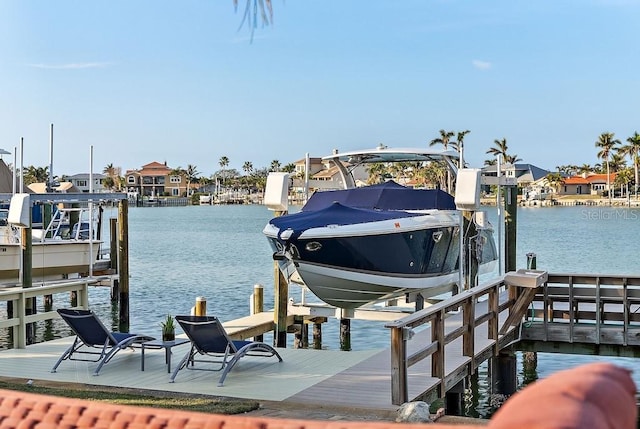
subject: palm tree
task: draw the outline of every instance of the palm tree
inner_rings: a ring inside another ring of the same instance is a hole
[[[610,163],[610,168],[611,172],[616,172],[626,167],[626,162],[624,158],[624,156],[618,149],[616,152],[612,153]]]
[[[42,167],[28,166],[24,172],[24,184],[27,185],[34,183],[43,183],[47,182],[49,176],[48,171],[48,167]]]
[[[630,157],[632,163],[634,168],[634,188],[634,193],[637,199],[638,194],[639,172],[640,140],[640,136],[637,131],[632,135],[625,140],[629,143],[623,146],[619,149],[619,152]]]
[[[371,185],[381,183],[383,182],[387,173],[387,169],[385,163],[370,163],[372,164],[367,164],[366,168],[368,175],[367,184]]]
[[[222,179],[224,184],[226,177],[226,168],[229,164],[229,160],[227,156],[222,156],[219,160],[219,164],[221,168],[221,173]]]
[[[450,140],[455,134],[453,131],[446,131],[442,128],[439,132],[441,136],[430,141],[430,146],[433,146],[437,144],[442,144],[445,150],[447,151]],[[452,187],[451,178],[451,173],[447,168],[447,191],[450,192]]]
[[[188,164],[186,169],[184,170],[184,174],[187,181],[187,196],[189,196],[191,183],[194,183],[198,181],[198,177],[196,177],[200,174],[197,170],[197,167],[194,165]]]
[[[506,138],[500,139],[502,140],[495,139],[494,142],[495,147],[491,147],[485,153],[493,155],[496,157],[499,155],[502,155],[503,162],[507,162],[508,153],[507,155],[508,147]]]
[[[454,147],[459,153],[464,147],[464,138],[469,132],[470,134],[470,130],[466,130],[457,133],[457,141],[451,143],[452,147]],[[460,169],[465,167],[459,163],[459,164]]]
[[[590,165],[585,163],[581,166],[577,168],[577,172],[581,174],[585,173],[587,174],[593,171],[593,167]]]
[[[112,162],[108,164],[108,165],[104,167],[103,172],[107,177],[103,182],[104,186],[108,189],[112,189],[115,187],[118,191],[121,185],[120,178],[121,171],[120,167],[115,167]]]
[[[610,176],[609,157],[616,145],[621,144],[621,143],[618,139],[614,139],[614,133],[605,132],[600,135],[598,139],[595,143],[596,148],[600,149],[597,156],[602,159],[606,161],[607,188],[609,203],[611,203],[610,180]]]
[[[272,172],[276,172],[280,171],[281,165],[280,161],[278,160],[272,160],[271,162],[269,171]]]
[[[246,24],[250,30],[250,40],[253,41],[254,32],[258,25],[258,21],[261,21],[263,26],[268,25],[273,21],[273,17],[272,0],[246,0],[243,16],[240,26],[241,27]],[[235,10],[237,11],[238,4],[238,0],[233,0]]]
[[[554,191],[556,193],[558,193],[558,187],[564,183],[564,179],[561,173],[559,172],[552,172],[554,173],[550,173],[545,177],[549,185]]]
[[[625,188],[627,196],[629,195],[628,188],[628,184],[633,181],[634,175],[631,168],[624,168],[617,173],[614,183],[614,187],[616,185],[620,186],[622,195],[622,189]]]
[[[242,168],[245,173],[245,175],[250,175],[254,169],[253,166],[253,164],[249,161],[245,161]]]
[[[450,139],[456,134],[452,131],[446,131],[442,128],[439,132],[441,136],[430,141],[430,146],[433,146],[437,144],[442,144],[445,150],[448,148],[449,143]]]

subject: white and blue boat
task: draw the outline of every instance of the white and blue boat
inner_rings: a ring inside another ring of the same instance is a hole
[[[414,189],[389,181],[382,184],[314,193],[298,213],[284,215],[271,219],[263,231],[267,237],[282,271],[289,277],[296,275],[319,299],[331,305],[342,308],[356,308],[366,304],[395,298],[405,294],[419,292],[426,297],[439,295],[459,281],[460,231],[461,212],[457,210],[453,196],[439,189]],[[458,152],[409,149],[385,149],[333,154],[323,159],[333,161],[344,174],[343,183],[356,183],[348,177],[347,165],[353,166],[354,161],[367,162],[450,161]],[[494,269],[498,255],[491,227],[478,228],[474,243],[481,272]]]

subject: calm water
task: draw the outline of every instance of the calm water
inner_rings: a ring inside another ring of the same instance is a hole
[[[207,313],[217,315],[222,321],[248,315],[250,297],[255,283],[264,284],[265,308],[273,308],[273,264],[269,247],[261,232],[272,213],[262,206],[235,206],[231,205],[164,208],[130,208],[129,213],[130,297],[131,331],[160,335],[160,321],[168,314],[188,314],[197,296],[207,297]],[[640,209],[577,207],[520,208],[518,212],[518,265],[525,268],[527,252],[536,252],[538,268],[554,272],[569,272],[640,275],[640,264],[636,256],[640,235]],[[352,321],[352,349],[364,349],[390,346],[389,334],[381,323]],[[595,360],[613,360],[609,358],[539,354],[537,376],[543,377],[558,370]],[[105,321],[117,319],[117,310],[110,305],[108,288],[93,288],[90,292],[90,305]],[[332,319],[323,329],[323,341],[326,348],[338,348],[338,322]],[[66,327],[57,322],[39,326],[39,340],[67,333]],[[628,359],[614,359],[630,368],[638,364]],[[488,208],[489,217],[496,226],[496,208]],[[290,293],[299,302],[300,290],[294,285]],[[68,304],[56,298],[56,307]],[[112,213],[106,212],[106,216],[117,217],[115,208]],[[0,317],[4,316],[5,308],[1,308]],[[636,373],[636,381],[640,386],[640,378]]]

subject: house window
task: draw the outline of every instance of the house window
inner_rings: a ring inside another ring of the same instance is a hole
[[[181,177],[179,176],[170,176],[170,183],[181,183]]]
[[[180,194],[180,190],[177,188],[172,188],[172,196],[179,196]]]
[[[129,184],[133,184],[137,183],[135,181],[135,176],[128,176],[127,179],[127,183]]]
[[[78,180],[77,182],[77,186],[82,187],[86,187],[87,185],[87,180]]]

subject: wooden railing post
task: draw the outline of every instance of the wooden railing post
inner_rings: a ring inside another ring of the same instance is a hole
[[[400,405],[408,401],[407,369],[406,348],[406,341],[404,337],[404,328],[391,328],[391,385],[392,403],[395,405]]]
[[[474,357],[475,339],[475,303],[476,299],[472,295],[463,305],[463,322],[465,329],[463,336],[463,355],[473,358]],[[472,370],[472,373],[475,369],[475,365]]]
[[[445,392],[444,380],[445,372],[445,319],[446,313],[444,309],[443,309],[436,314],[434,319],[431,324],[432,342],[436,343],[437,345],[436,351],[432,354],[432,365],[431,376],[439,379],[438,393],[439,397],[444,396]]]
[[[496,286],[491,288],[489,292],[489,301],[488,303],[491,316],[488,322],[488,338],[492,340],[498,340],[499,314],[499,289],[500,285],[498,283]],[[497,352],[497,342],[496,344],[496,354]]]

